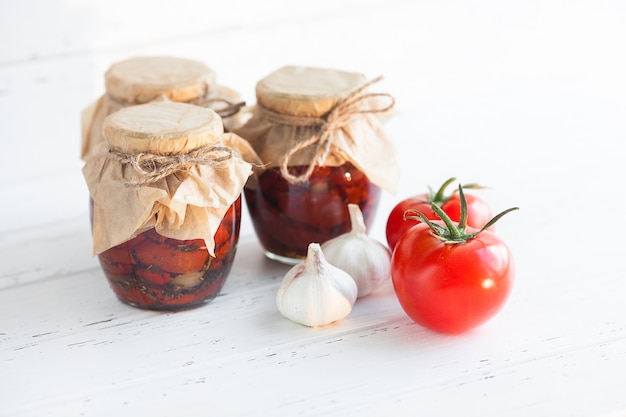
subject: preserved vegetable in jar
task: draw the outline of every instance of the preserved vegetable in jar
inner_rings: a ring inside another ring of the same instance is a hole
[[[235,132],[250,143],[262,162],[246,185],[244,195],[253,225],[267,257],[289,264],[299,262],[305,257],[309,243],[322,243],[350,230],[349,204],[359,204],[367,226],[372,224],[382,189],[394,193],[398,176],[394,145],[382,129],[381,116],[388,114],[395,102],[389,94],[367,92],[368,87],[380,79],[367,82],[362,74],[319,68],[290,66],[279,69],[258,82],[256,88],[257,101],[251,119]]]
[[[204,303],[217,295],[226,281],[234,259],[239,236],[241,209],[241,198],[239,197],[226,212],[215,234],[215,257],[210,256],[203,239],[181,240],[163,237],[152,228],[125,242],[99,254],[98,259],[113,291],[119,298],[129,304],[141,307],[156,309],[174,309],[185,308]]]
[[[172,101],[203,105],[216,111],[222,118],[226,130],[231,131],[242,124],[245,119],[244,113],[240,112],[244,103],[239,100],[239,95],[233,90],[217,83],[217,77],[213,69],[201,62],[185,58],[162,56],[140,56],[113,63],[104,75],[106,93],[82,111],[82,138],[81,157],[84,161],[90,153],[97,151],[97,147],[103,143],[101,131],[104,118],[117,110],[131,105],[144,104],[156,99],[164,97]]]
[[[90,193],[93,214],[92,227],[94,250],[112,289],[121,301],[137,307],[159,310],[169,310],[193,307],[211,300],[219,293],[229,274],[236,252],[240,229],[242,189],[251,172],[251,165],[246,159],[254,161],[254,152],[248,143],[233,133],[224,133],[220,117],[208,108],[162,100],[122,109],[107,117],[103,124],[103,135],[107,146],[87,159],[83,171]]]
[[[374,185],[364,174],[348,162],[338,167],[323,166],[315,168],[306,184],[299,183],[291,184],[282,176],[279,168],[268,168],[258,175],[259,186],[244,189],[249,212],[259,240],[267,252],[268,257],[290,263],[290,259],[296,260],[305,254],[309,242],[324,242],[350,230],[350,219],[346,215],[346,204],[358,204],[369,226],[372,222],[379,199],[380,188]],[[289,167],[291,175],[299,175],[306,171],[306,166]]]

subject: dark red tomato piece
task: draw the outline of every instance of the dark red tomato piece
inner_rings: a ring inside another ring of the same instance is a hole
[[[271,167],[260,173],[258,187],[245,187],[245,196],[254,228],[262,245],[267,252],[280,257],[295,259],[305,257],[309,242],[322,243],[350,230],[350,220],[347,204],[359,204],[367,226],[371,223],[379,200],[380,188],[371,182],[368,177],[349,163],[338,166],[316,166],[307,182],[291,184],[283,177],[278,167]],[[294,166],[289,168],[292,175],[302,175],[309,166]]]
[[[507,245],[495,234],[486,230],[465,241],[456,243],[446,243],[432,234],[429,225],[420,223],[405,233],[397,243],[392,258],[391,271],[394,290],[402,307],[409,317],[419,324],[432,330],[445,333],[461,333],[481,325],[495,315],[502,307],[510,294],[514,279],[515,270],[513,258]],[[473,233],[478,230],[467,227],[467,233]]]
[[[204,240],[198,239],[184,241],[173,239],[167,239],[166,244],[162,243],[157,243],[147,238],[137,246],[135,250],[137,261],[143,265],[150,267],[157,268],[158,270],[173,274],[182,274],[191,271],[200,271],[204,270],[210,256],[206,248]]]

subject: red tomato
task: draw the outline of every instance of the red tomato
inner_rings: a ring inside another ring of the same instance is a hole
[[[409,209],[415,209],[425,214],[429,220],[439,220],[439,217],[435,214],[431,208],[432,203],[438,204],[441,208],[453,221],[458,222],[460,219],[460,204],[459,193],[455,193],[449,196],[444,195],[445,188],[455,179],[451,177],[439,190],[437,194],[429,193],[425,193],[404,199],[397,204],[389,214],[386,226],[386,236],[389,247],[393,250],[396,244],[402,235],[412,227],[419,223],[419,220],[411,219],[404,219],[404,213]],[[468,216],[467,225],[476,228],[482,228],[493,216],[490,207],[482,200],[474,195],[466,193],[467,211]],[[478,186],[471,185],[464,188],[478,188]],[[488,229],[494,231],[493,225]]]
[[[447,243],[434,236],[429,225],[422,223],[412,228],[403,235],[398,242],[392,256],[391,272],[394,289],[402,307],[409,317],[422,326],[442,333],[461,333],[483,324],[497,313],[504,304],[511,291],[514,279],[514,261],[509,249],[497,235],[487,229],[464,241],[456,243]],[[479,230],[467,227],[466,233],[475,233]],[[435,221],[439,226],[445,223]]]

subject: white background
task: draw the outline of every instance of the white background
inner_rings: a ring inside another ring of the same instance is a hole
[[[222,415],[600,416],[626,415],[626,277],[624,271],[624,141],[626,137],[626,3],[619,0],[468,1],[450,0],[218,1],[0,1],[0,415]],[[80,111],[104,92],[103,73],[113,62],[137,55],[173,55],[204,61],[216,71],[219,83],[237,90],[248,103],[253,103],[255,82],[278,67],[291,64],[329,67],[385,77],[376,89],[395,95],[397,114],[385,127],[397,144],[402,175],[397,195],[385,195],[370,234],[383,242],[386,215],[398,200],[437,186],[450,176],[491,187],[480,192],[496,212],[516,205],[522,209],[501,219],[497,231],[510,246],[517,261],[517,280],[510,301],[497,317],[472,333],[452,337],[431,333],[411,322],[401,310],[389,285],[356,305],[351,316],[329,328],[312,330],[297,326],[278,315],[272,300],[285,268],[264,260],[245,211],[239,254],[222,296],[200,309],[176,314],[156,314],[127,307],[115,299],[91,253],[86,188],[80,170]]]

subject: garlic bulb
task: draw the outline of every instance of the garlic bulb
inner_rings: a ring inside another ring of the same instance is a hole
[[[297,323],[312,327],[321,326],[342,319],[350,313],[357,297],[357,287],[355,281],[345,272],[333,266],[326,261],[318,243],[310,243],[308,247],[307,256],[305,260],[291,268],[285,275],[277,293],[276,302],[278,309],[283,316]]]
[[[351,220],[352,230],[328,241],[322,245],[322,249],[328,262],[346,272],[356,281],[358,289],[358,297],[362,297],[377,289],[391,277],[391,252],[386,246],[367,235],[362,213],[358,205],[354,204],[348,205]]]

